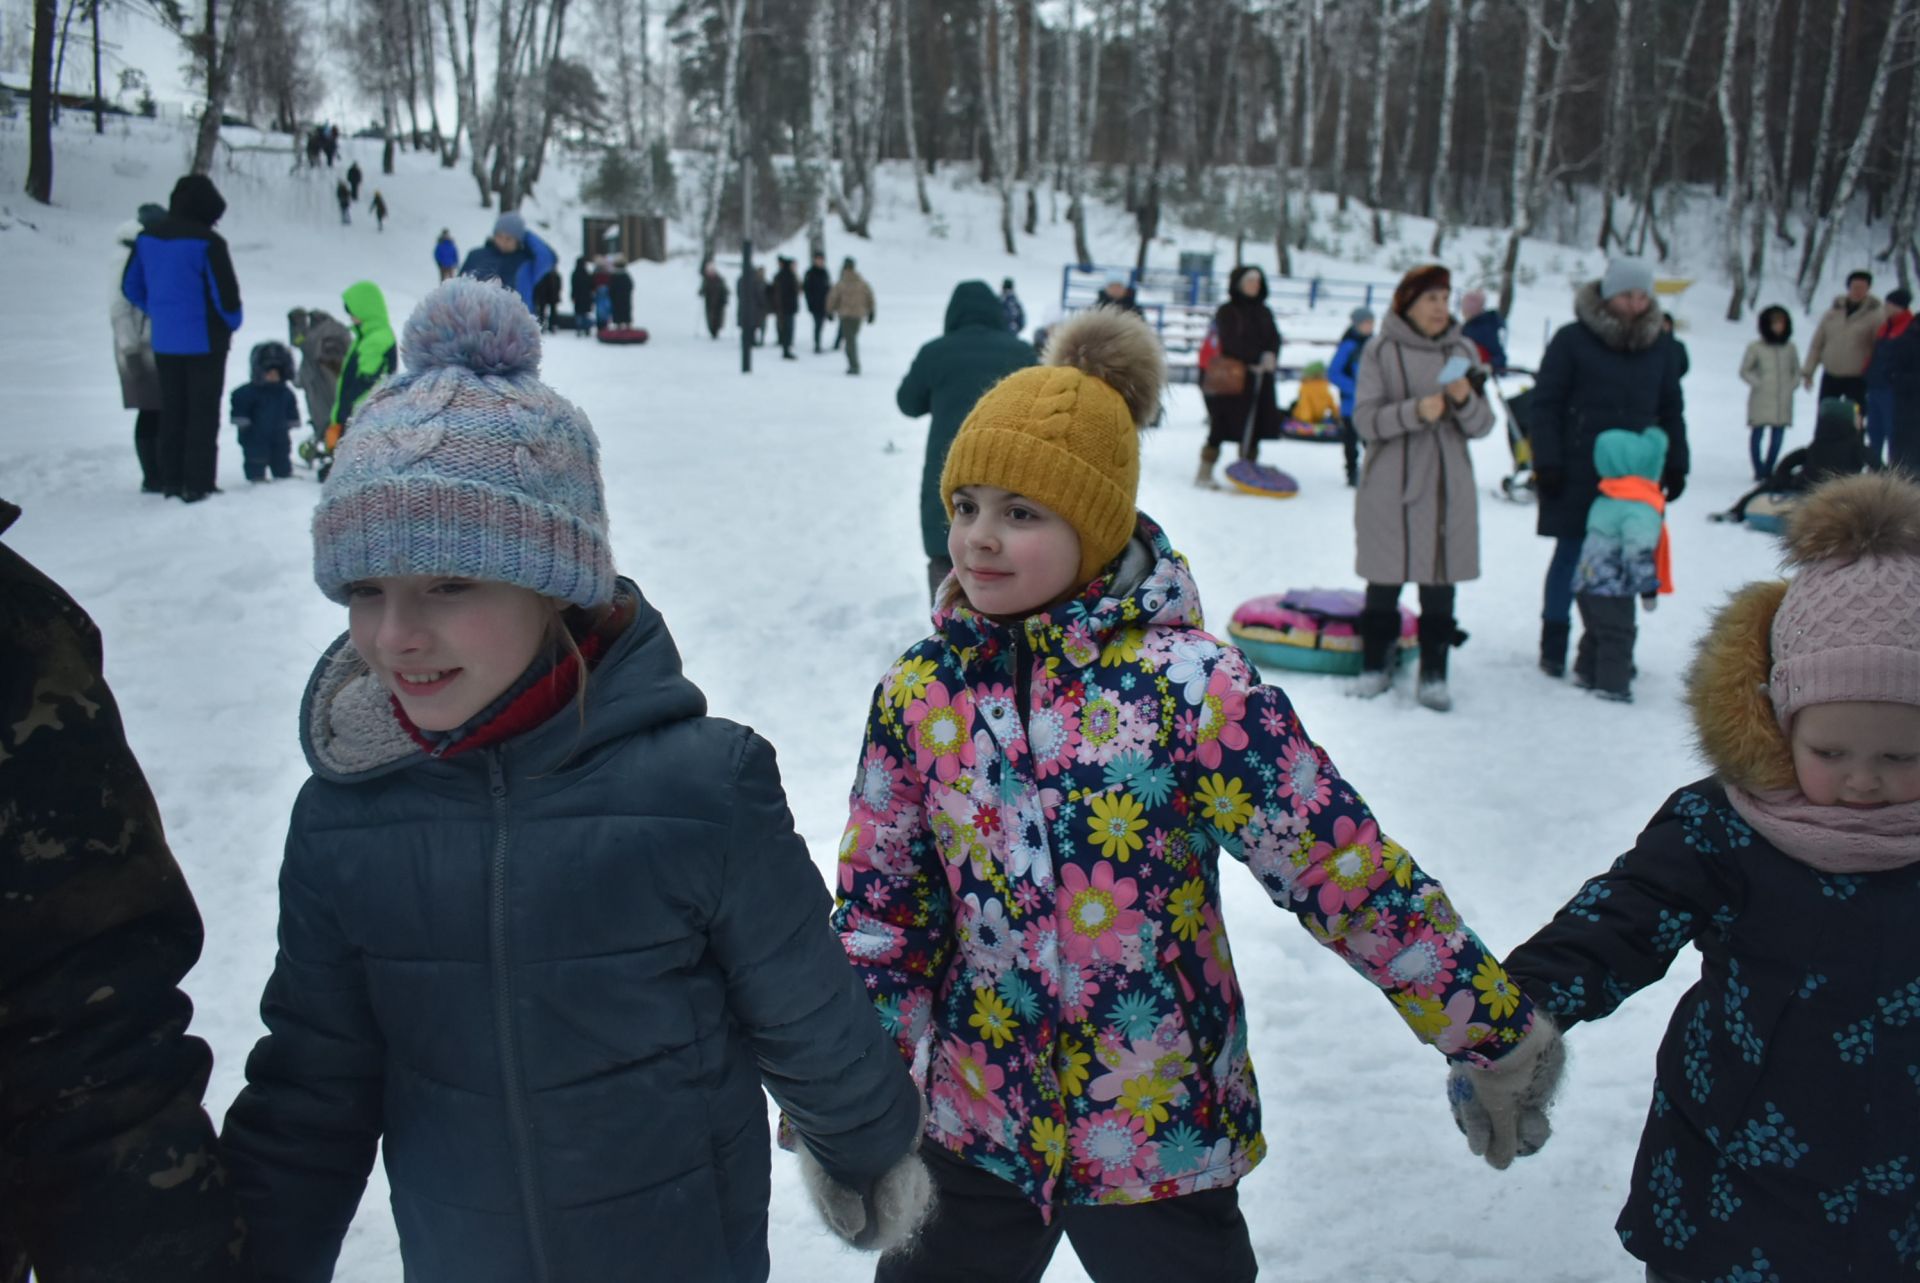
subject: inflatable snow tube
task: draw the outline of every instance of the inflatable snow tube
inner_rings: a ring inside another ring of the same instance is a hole
[[[1784,535],[1786,518],[1793,511],[1795,499],[1790,495],[1763,494],[1750,501],[1744,513],[1744,524],[1751,529],[1773,535]]]
[[[601,327],[597,333],[598,342],[616,345],[635,345],[647,343],[649,335],[645,328],[631,327]]]
[[[1280,434],[1283,438],[1313,442],[1338,443],[1341,439],[1341,424],[1337,421],[1324,420],[1317,423],[1308,423],[1289,416],[1280,426]]]
[[[1291,475],[1277,468],[1247,460],[1238,460],[1226,468],[1227,481],[1237,490],[1258,496],[1283,499],[1295,497],[1298,492],[1298,483]]]
[[[1229,637],[1258,667],[1351,676],[1360,673],[1362,660],[1358,621],[1364,605],[1364,593],[1354,590],[1303,589],[1253,598],[1238,606],[1228,626]],[[1400,640],[1391,653],[1390,665],[1397,665],[1417,652],[1417,616],[1405,607],[1400,607]]]

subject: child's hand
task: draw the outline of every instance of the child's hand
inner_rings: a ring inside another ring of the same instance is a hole
[[[1489,1069],[1455,1063],[1449,1074],[1448,1099],[1456,1124],[1467,1139],[1470,1151],[1498,1170],[1505,1170],[1516,1156],[1528,1156],[1543,1147],[1552,1132],[1547,1112],[1564,1065],[1564,1050],[1556,1027],[1545,1013],[1536,1011],[1534,1026],[1522,1041]]]

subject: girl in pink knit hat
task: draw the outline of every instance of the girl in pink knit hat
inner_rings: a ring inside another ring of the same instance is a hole
[[[1920,1267],[1920,967],[1912,932],[1920,916],[1920,488],[1898,472],[1838,479],[1810,493],[1791,519],[1787,559],[1794,578],[1753,584],[1737,593],[1714,621],[1689,677],[1689,697],[1701,748],[1714,773],[1673,793],[1627,853],[1586,885],[1552,922],[1507,959],[1511,975],[1564,1028],[1606,1015],[1635,991],[1659,979],[1688,942],[1702,954],[1701,978],[1679,1003],[1657,1057],[1653,1097],[1618,1234],[1654,1283],[1699,1283],[1724,1277],[1797,1283],[1913,1277]]]

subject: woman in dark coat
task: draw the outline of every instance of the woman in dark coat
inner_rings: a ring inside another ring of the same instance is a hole
[[[587,258],[583,255],[577,258],[569,280],[569,295],[573,310],[576,335],[583,337],[590,331],[594,302],[594,282],[593,273]]]
[[[1278,438],[1282,421],[1275,388],[1275,374],[1282,340],[1276,321],[1267,305],[1268,291],[1263,271],[1254,265],[1235,266],[1229,280],[1229,298],[1216,311],[1214,325],[1220,355],[1242,361],[1247,368],[1245,389],[1238,395],[1205,397],[1211,430],[1202,452],[1196,485],[1213,486],[1212,472],[1224,443],[1233,443],[1245,459],[1257,458],[1259,440]],[[1246,435],[1250,417],[1253,421],[1251,440]]]
[[[730,298],[730,290],[713,260],[709,259],[703,266],[701,282],[697,292],[702,298],[707,326],[711,337],[717,340],[724,325],[726,308]]]

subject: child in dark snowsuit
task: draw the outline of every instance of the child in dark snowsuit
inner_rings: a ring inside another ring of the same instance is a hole
[[[1589,508],[1585,539],[1573,583],[1584,629],[1574,664],[1574,683],[1606,699],[1630,703],[1635,637],[1635,597],[1651,612],[1659,594],[1673,591],[1664,518],[1665,500],[1658,486],[1669,448],[1665,431],[1652,427],[1644,430],[1609,429],[1596,436],[1593,451],[1600,493]]]
[[[1741,497],[1727,513],[1714,515],[1714,520],[1744,521],[1751,508],[1756,516],[1762,511],[1777,515],[1806,492],[1825,481],[1838,477],[1854,475],[1875,466],[1861,429],[1859,406],[1849,398],[1833,397],[1821,403],[1813,440],[1809,446],[1787,453],[1765,480]]]
[[[1554,1029],[1513,991],[1500,964],[1312,740],[1283,691],[1260,683],[1239,651],[1206,633],[1193,574],[1159,526],[1136,510],[1140,429],[1156,415],[1165,376],[1160,343],[1135,311],[1094,307],[1051,329],[1046,364],[1013,372],[980,398],[952,441],[940,480],[952,563],[929,636],[897,660],[874,692],[841,847],[835,925],[884,1026],[928,1090],[924,1133],[940,1201],[920,1239],[879,1265],[879,1283],[1030,1283],[1066,1237],[1094,1279],[1243,1283],[1257,1268],[1235,1186],[1268,1152],[1247,1044],[1249,976],[1235,973],[1221,901],[1228,857],[1248,866],[1272,900],[1366,978],[1351,994],[1378,993],[1473,1086],[1458,1105],[1471,1147],[1501,1168],[1544,1141],[1541,1107],[1557,1067]]]
[[[1664,975],[1690,941],[1701,953],[1701,975],[1674,1012],[1656,1059],[1652,1098],[1618,1235],[1652,1282],[1761,1281],[1765,1283],[1882,1283],[1920,1273],[1920,1132],[1915,1126],[1920,1057],[1920,977],[1912,938],[1920,897],[1920,489],[1903,475],[1881,473],[1835,480],[1809,493],[1789,519],[1790,582],[1760,581],[1738,592],[1712,623],[1688,679],[1688,704],[1712,775],[1675,791],[1627,851],[1506,960],[1514,979],[1565,1028],[1600,1018]]]
[[[881,1251],[910,1234],[931,1193],[916,1143],[921,1105],[825,922],[829,897],[790,816],[772,748],[748,728],[709,716],[660,614],[614,566],[597,441],[586,416],[538,379],[539,330],[521,298],[491,283],[461,277],[436,287],[406,324],[406,368],[362,405],[313,517],[314,578],[349,626],[315,666],[303,706],[300,735],[313,773],[294,806],[280,878],[279,953],[260,1008],[268,1031],[247,1061],[247,1084],[227,1114],[222,1142],[245,1221],[248,1278],[328,1279],[378,1152],[386,1163],[403,1276],[421,1283],[587,1283],[638,1278],[756,1283],[768,1277],[769,1090],[799,1132],[802,1176],[829,1226],[851,1243]]]
[[[286,345],[270,341],[255,345],[250,354],[250,382],[234,390],[230,397],[230,418],[237,430],[245,476],[249,482],[266,482],[269,472],[276,480],[291,477],[291,433],[300,420],[300,408],[293,391],[294,359]]]

